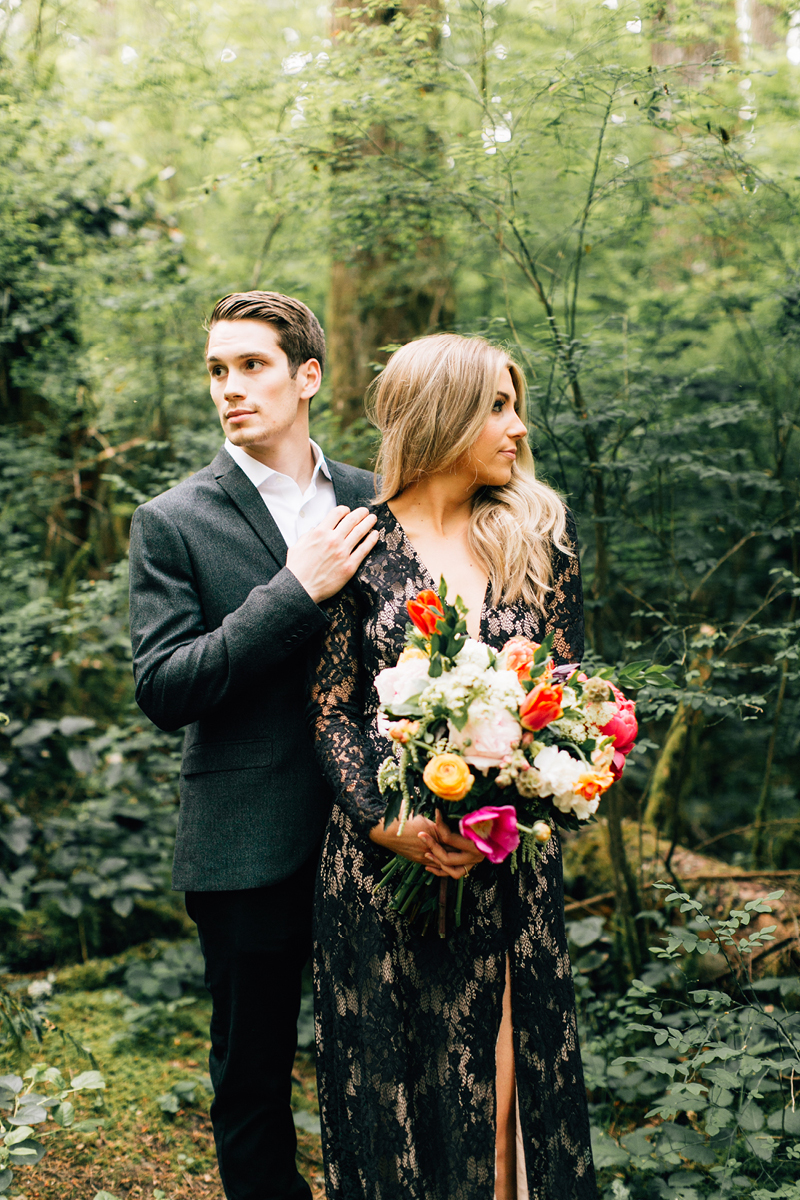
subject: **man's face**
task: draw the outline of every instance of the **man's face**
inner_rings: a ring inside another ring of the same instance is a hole
[[[210,380],[210,391],[226,437],[256,457],[279,450],[281,445],[297,437],[308,436],[308,402],[318,389],[320,380],[320,365],[313,359],[299,367],[295,378],[291,378],[288,358],[280,346],[274,326],[258,320],[223,320],[214,325],[210,331],[206,357]]]

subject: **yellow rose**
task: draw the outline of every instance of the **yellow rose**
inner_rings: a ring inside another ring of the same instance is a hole
[[[453,802],[459,801],[465,797],[473,785],[474,779],[464,759],[455,754],[447,753],[434,756],[429,760],[424,770],[423,777],[425,783],[432,792],[443,799]]]

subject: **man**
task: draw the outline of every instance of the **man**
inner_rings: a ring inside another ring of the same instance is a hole
[[[325,355],[324,335],[313,313],[300,301],[275,293],[249,292],[220,299],[210,319],[207,352],[210,389],[227,440],[211,465],[137,510],[131,529],[131,622],[137,702],[162,730],[185,729],[173,886],[186,892],[187,911],[197,924],[212,1001],[210,1070],[215,1092],[211,1113],[222,1183],[228,1200],[284,1200],[312,1195],[295,1166],[296,1141],[290,1103],[301,971],[309,953],[313,878],[329,801],[304,721],[305,645],[328,624],[320,603],[340,591],[375,544],[371,474],[327,460],[309,437],[308,404],[320,387]]]

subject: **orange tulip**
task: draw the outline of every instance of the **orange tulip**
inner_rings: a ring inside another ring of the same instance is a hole
[[[428,638],[436,631],[437,622],[443,615],[443,607],[441,601],[434,591],[424,590],[413,600],[409,600],[406,605],[409,616],[414,626]]]
[[[520,721],[523,727],[529,730],[538,731],[553,721],[558,720],[563,714],[562,704],[563,690],[560,684],[552,684],[545,680],[531,690],[520,707]]]

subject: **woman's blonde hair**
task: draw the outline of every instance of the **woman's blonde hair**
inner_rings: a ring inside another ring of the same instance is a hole
[[[375,473],[383,477],[378,501],[388,501],[425,476],[451,468],[470,450],[484,426],[496,401],[500,374],[508,367],[517,397],[516,410],[525,421],[525,384],[521,369],[504,351],[477,337],[443,334],[423,337],[396,351],[369,391],[370,416],[383,435]],[[470,547],[489,572],[492,605],[522,600],[543,611],[552,580],[552,544],[569,554],[574,553],[565,541],[565,508],[555,491],[535,478],[533,455],[526,438],[520,441],[509,484],[483,488],[475,495],[468,533]]]

